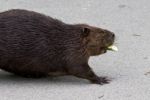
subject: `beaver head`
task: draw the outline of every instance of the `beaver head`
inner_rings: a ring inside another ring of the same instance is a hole
[[[86,46],[86,50],[89,56],[94,56],[99,55],[105,53],[106,53],[108,46],[112,45],[114,42],[115,38],[115,34],[113,32],[107,31],[109,30],[99,28],[86,25],[83,25],[82,35],[84,44]]]

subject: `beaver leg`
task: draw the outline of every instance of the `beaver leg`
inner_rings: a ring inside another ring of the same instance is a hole
[[[100,77],[95,74],[89,66],[88,64],[84,64],[82,65],[81,65],[77,67],[78,66],[72,67],[73,68],[69,69],[69,72],[70,74],[75,76],[81,78],[87,79],[93,83],[103,85],[104,84],[108,84],[110,80],[107,79],[107,77]]]

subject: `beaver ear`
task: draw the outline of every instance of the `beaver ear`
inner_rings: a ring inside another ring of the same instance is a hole
[[[82,37],[87,37],[90,33],[90,29],[86,27],[85,26],[82,30],[82,35],[81,33]]]

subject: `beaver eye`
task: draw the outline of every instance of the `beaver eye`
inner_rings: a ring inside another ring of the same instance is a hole
[[[82,31],[81,37],[82,36],[83,37],[87,37],[90,33],[90,29],[85,27],[84,27]]]

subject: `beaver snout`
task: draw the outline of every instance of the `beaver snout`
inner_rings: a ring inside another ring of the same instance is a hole
[[[109,33],[109,40],[113,43],[115,39],[115,34],[113,33]]]
[[[107,30],[104,30],[105,34],[105,36],[110,38],[113,39],[115,38],[115,34],[114,33]]]
[[[104,30],[105,34],[104,38],[106,42],[106,46],[112,45],[114,43],[115,39],[115,34],[114,33],[107,30]]]

